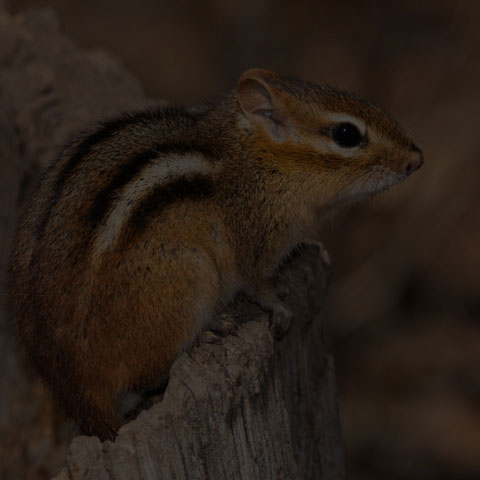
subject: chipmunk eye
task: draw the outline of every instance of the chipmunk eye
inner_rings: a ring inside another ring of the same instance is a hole
[[[357,146],[361,144],[363,139],[362,135],[359,130],[354,124],[346,122],[342,122],[335,126],[332,131],[332,137],[335,142],[340,146],[345,148],[349,148]]]

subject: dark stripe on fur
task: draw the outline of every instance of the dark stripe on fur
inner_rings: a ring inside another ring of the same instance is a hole
[[[93,147],[125,128],[140,122],[159,121],[163,118],[174,117],[191,117],[185,110],[178,108],[168,108],[164,109],[150,110],[141,111],[137,113],[128,115],[124,115],[115,118],[102,124],[100,129],[84,139],[77,147],[75,152],[71,156],[57,175],[53,191],[46,210],[37,230],[37,238],[41,238],[50,217],[52,211],[61,196],[64,187],[75,169],[90,152]]]
[[[166,186],[162,185],[154,189],[150,194],[146,196],[134,210],[129,218],[125,232],[124,241],[128,242],[133,240],[145,230],[150,222],[160,214],[168,207],[177,202],[182,202],[186,200],[204,200],[212,197],[214,190],[214,185],[211,178],[203,175],[198,175],[194,177],[182,177]]]
[[[182,143],[166,143],[157,145],[153,148],[149,149],[128,161],[121,169],[106,188],[94,199],[92,208],[89,219],[92,223],[94,228],[98,225],[103,223],[104,219],[114,200],[116,193],[124,187],[131,181],[140,174],[144,167],[152,163],[152,160],[159,160],[159,158],[173,153],[177,154],[198,153],[207,158],[212,158],[210,150],[201,146]]]

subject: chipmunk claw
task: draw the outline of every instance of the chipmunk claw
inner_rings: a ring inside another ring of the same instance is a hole
[[[284,305],[281,303],[272,306],[270,316],[269,328],[275,339],[281,339],[288,331],[290,327],[293,316],[292,312]]]
[[[275,339],[281,339],[288,331],[293,318],[293,314],[290,310],[278,297],[278,292],[271,286],[267,285],[253,293],[251,292],[247,292],[247,298],[253,303],[259,306],[262,310],[270,315],[269,326],[271,332]],[[285,288],[281,293],[286,296],[290,293],[288,288]]]
[[[208,330],[204,332],[202,337],[202,341],[208,343],[219,344],[221,341],[221,339],[229,335],[236,335],[238,331],[238,325],[233,315],[226,313],[222,313],[217,315],[213,318]]]

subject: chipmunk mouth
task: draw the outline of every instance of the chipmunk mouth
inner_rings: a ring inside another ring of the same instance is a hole
[[[408,177],[408,173],[399,173],[388,167],[381,165],[375,165],[371,167],[369,178],[370,176],[371,185],[374,191],[382,191],[404,180]]]
[[[357,188],[364,189],[365,195],[370,195],[380,193],[407,178],[407,175],[396,172],[388,167],[380,165],[373,165],[369,172],[362,180]]]
[[[358,201],[381,193],[398,183],[409,177],[405,174],[400,174],[387,167],[379,165],[375,165],[370,168],[368,172],[350,183],[340,192],[336,203],[350,204]]]

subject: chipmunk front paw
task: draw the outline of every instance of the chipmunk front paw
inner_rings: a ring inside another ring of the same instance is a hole
[[[282,303],[278,301],[278,304],[272,305],[270,313],[270,320],[269,327],[275,339],[281,339],[288,331],[290,327],[293,316],[292,312]]]
[[[226,313],[222,313],[217,315],[213,318],[211,323],[208,329],[203,333],[202,340],[203,342],[216,344],[220,343],[221,339],[229,335],[236,335],[238,330],[238,325],[233,315]]]
[[[293,315],[289,308],[278,298],[278,294],[272,286],[267,286],[254,293],[247,293],[247,296],[251,302],[259,306],[264,311],[270,314],[270,319],[269,326],[274,338],[279,339],[283,337],[289,330]],[[284,290],[283,295],[284,296],[288,295],[288,290]]]

